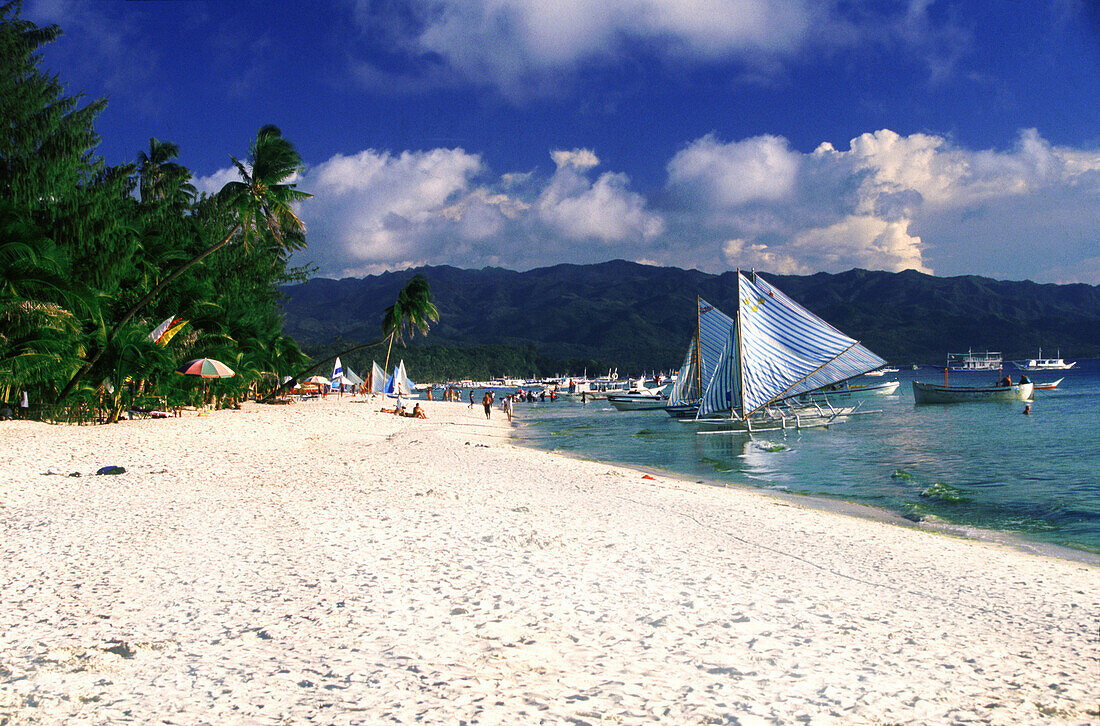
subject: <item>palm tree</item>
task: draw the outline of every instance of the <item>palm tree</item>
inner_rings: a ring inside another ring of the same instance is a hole
[[[138,162],[139,188],[141,201],[147,203],[158,201],[177,201],[184,202],[193,197],[196,191],[194,185],[190,183],[190,171],[171,160],[178,157],[180,150],[176,144],[150,137],[148,151],[140,151],[137,158]]]
[[[296,189],[294,183],[287,183],[302,167],[301,159],[291,143],[283,137],[280,130],[271,124],[261,128],[251,145],[249,166],[231,157],[243,180],[228,182],[218,193],[218,201],[234,209],[236,222],[231,230],[219,241],[173,270],[127,311],[111,330],[105,345],[80,368],[58,396],[58,400],[64,399],[82,378],[97,362],[124,326],[170,284],[194,265],[226,246],[239,234],[242,244],[246,249],[259,237],[266,236],[284,250],[291,251],[304,247],[304,225],[293,211],[292,204],[313,196]]]
[[[396,301],[384,313],[382,325],[384,333],[388,331],[389,342],[384,370],[388,370],[388,364],[394,338],[403,343],[405,333],[412,335],[417,330],[426,335],[432,322],[438,321],[439,313],[434,303],[427,279],[422,275],[417,273],[400,292]]]
[[[273,398],[289,385],[293,385],[306,374],[351,353],[389,341],[390,348],[394,339],[402,340],[405,333],[413,334],[417,329],[423,334],[427,334],[431,322],[438,321],[439,313],[434,303],[428,280],[423,275],[417,274],[402,288],[394,304],[387,308],[383,317],[383,335],[380,339],[367,343],[356,345],[310,365],[276,387],[274,391],[263,399],[265,402]],[[388,367],[389,354],[388,350],[386,362]]]

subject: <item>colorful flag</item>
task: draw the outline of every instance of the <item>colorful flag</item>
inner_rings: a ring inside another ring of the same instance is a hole
[[[188,321],[175,316],[171,316],[164,321],[150,333],[149,339],[157,345],[166,346],[168,343]]]

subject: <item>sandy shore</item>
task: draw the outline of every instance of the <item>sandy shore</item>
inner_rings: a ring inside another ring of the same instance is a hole
[[[414,723],[437,724],[1100,723],[1100,567],[810,509],[752,492],[696,485],[512,446],[500,412],[490,421],[464,404],[428,403],[426,422],[379,414],[374,404],[329,400],[96,427],[51,426],[32,422],[0,423],[0,723],[145,724]],[[88,476],[106,464],[126,467],[120,476]]]

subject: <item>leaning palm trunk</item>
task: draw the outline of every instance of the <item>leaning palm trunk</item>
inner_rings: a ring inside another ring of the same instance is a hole
[[[388,364],[392,348],[393,341],[396,333],[396,328],[390,332],[389,339],[389,343],[387,347],[387,353],[384,365],[383,370],[384,371],[388,372]]]

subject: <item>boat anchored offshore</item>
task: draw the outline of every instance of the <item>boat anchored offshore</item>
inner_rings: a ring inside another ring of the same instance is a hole
[[[1056,370],[1070,370],[1076,363],[1076,361],[1067,363],[1060,357],[1060,351],[1058,351],[1059,358],[1042,358],[1042,349],[1039,348],[1037,358],[1029,359],[1025,361],[1012,361],[1013,365],[1020,370],[1031,371]]]
[[[799,401],[804,402],[816,401],[820,402],[831,401],[846,401],[874,396],[891,395],[895,394],[900,386],[900,382],[896,380],[877,383],[855,384],[845,382],[799,396]]]
[[[1033,386],[1034,390],[1052,390],[1057,389],[1059,385],[1064,379],[1063,377],[1051,382],[1044,382],[1034,383]]]
[[[702,397],[721,357],[734,322],[732,318],[701,298],[697,298],[696,332],[689,345],[682,363],[670,390],[665,410],[671,416],[678,419],[695,417]]]
[[[664,410],[668,402],[660,388],[647,388],[642,385],[625,391],[615,392],[610,392],[606,394],[607,401],[615,408],[620,411]]]
[[[951,386],[913,381],[914,403],[919,404],[952,403],[998,401],[1021,401],[1031,399],[1035,384],[1030,383],[984,386]]]
[[[738,270],[738,309],[730,320],[723,346],[693,418],[680,420],[708,428],[746,432],[829,425],[855,413],[856,407],[835,408],[829,400],[797,404],[799,396],[841,383],[886,365],[886,361],[794,301],[754,272],[747,275]],[[705,311],[700,299],[700,318]],[[700,340],[705,339],[700,325]]]
[[[971,349],[966,353],[948,353],[947,368],[952,371],[996,371],[1001,369],[1004,363],[1001,352],[994,352],[974,353]]]

